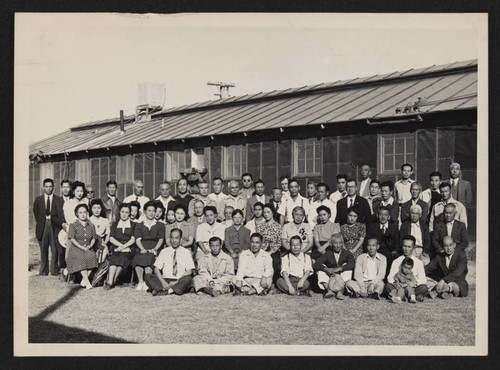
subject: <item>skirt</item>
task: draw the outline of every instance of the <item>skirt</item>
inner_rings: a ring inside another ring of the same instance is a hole
[[[96,254],[93,250],[82,250],[70,244],[66,260],[67,266],[69,273],[78,272],[84,270],[89,270],[97,267],[98,265],[97,261]]]
[[[116,253],[112,253],[109,257],[109,264],[122,267],[124,269],[126,269],[131,265],[134,255],[132,252],[114,252]]]
[[[136,266],[143,267],[149,267],[153,268],[154,263],[156,258],[154,254],[150,253],[139,253],[134,256],[133,261],[133,267],[135,268]]]

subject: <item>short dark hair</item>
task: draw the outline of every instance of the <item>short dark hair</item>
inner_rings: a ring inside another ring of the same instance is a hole
[[[205,213],[205,216],[207,211],[212,211],[216,216],[217,214],[217,208],[214,206],[207,206],[205,207],[204,208],[204,215]]]
[[[290,176],[288,175],[284,175],[280,176],[279,182],[281,183],[282,181],[286,179],[289,180],[290,178]]]
[[[218,236],[214,236],[210,238],[208,242],[209,242],[209,246],[212,242],[217,242],[215,241],[219,242],[220,245],[222,245],[222,241],[221,238],[217,237]]]
[[[401,265],[401,267],[406,265],[407,266],[411,268],[415,267],[414,266],[414,262],[413,259],[409,257],[405,257],[402,262]]]
[[[255,210],[255,207],[260,206],[262,209],[264,206],[265,205],[261,202],[256,202],[253,207]]]
[[[45,185],[47,183],[52,183],[53,186],[54,184],[54,180],[50,178],[46,178],[44,179],[42,184]]]
[[[389,187],[389,190],[392,191],[394,190],[394,186],[392,182],[393,181],[385,181],[380,184],[380,188],[385,187]]]
[[[146,202],[143,207],[143,210],[146,211],[148,207],[154,207],[156,210],[156,206],[155,201],[151,200],[147,202]]]
[[[81,203],[76,206],[74,212],[76,216],[77,214],[79,209],[84,207],[88,214],[89,210],[89,209],[87,205],[83,203]]]
[[[213,178],[212,182],[216,182],[214,181],[219,180],[222,182],[223,182],[223,179],[220,177],[217,177]]]
[[[246,172],[242,174],[241,179],[243,179],[243,178],[248,176],[249,177],[252,179],[253,179],[252,174],[251,174],[247,172]]]
[[[262,242],[263,238],[262,234],[261,234],[257,232],[254,233],[252,233],[250,237],[250,239],[255,238],[253,237],[258,237]]]
[[[263,180],[261,179],[259,179],[254,182],[254,186],[255,186],[260,183],[261,184],[264,186],[265,186],[265,184]]]
[[[405,163],[401,165],[401,171],[403,171],[403,168],[406,167],[410,167],[411,171],[413,171],[413,167],[412,164],[408,163]]]
[[[170,231],[170,235],[172,235],[173,232],[177,232],[179,233],[181,238],[182,238],[183,234],[182,230],[178,228],[174,228]]]
[[[441,180],[442,178],[442,174],[438,171],[434,171],[430,173],[429,176],[429,180],[433,177],[438,176]]]
[[[94,205],[98,205],[102,208],[101,209],[100,217],[106,217],[106,214],[103,202],[102,200],[98,198],[95,198],[90,201],[89,209],[90,207],[90,211]]]
[[[302,244],[302,240],[300,236],[296,235],[295,235],[290,238],[290,242],[289,242],[291,246],[292,239],[293,240],[299,240],[300,244]]]
[[[134,206],[138,208],[139,211],[141,207],[141,206],[139,202],[137,201],[131,201],[129,204],[131,209],[132,206]]]
[[[351,178],[350,178],[346,180],[346,184],[352,182],[354,182],[357,186],[357,181],[355,179]]]
[[[311,181],[313,180],[309,181],[308,180],[307,185],[313,184],[311,185],[314,185],[317,189],[318,183],[315,181]]]
[[[185,183],[188,183],[186,178],[181,178],[177,180],[177,185],[179,185],[180,181],[184,181],[183,180],[187,182]]]
[[[122,208],[126,208],[130,210],[128,211],[132,210],[129,208],[131,208],[130,203],[121,203],[119,207],[119,212]]]
[[[106,185],[107,189],[110,185],[115,185],[115,187],[118,187],[118,185],[116,181],[115,180],[111,180],[107,182]]]
[[[263,208],[268,208],[272,211],[273,215],[276,213],[275,207],[270,203],[267,203],[263,205]]]
[[[296,178],[293,178],[289,179],[289,187],[291,183],[294,182],[295,182],[300,186],[299,182]]]
[[[380,188],[380,181],[375,179],[373,180],[371,180],[370,185],[371,186],[373,184],[378,184]]]
[[[386,206],[381,205],[378,210],[380,214],[380,211],[386,210],[387,211],[390,213],[392,211]]]
[[[350,212],[353,212],[357,214],[359,218],[359,211],[355,208],[357,207],[352,206],[352,207],[347,208],[346,213],[347,216]],[[381,207],[383,207],[382,205]]]
[[[439,189],[442,189],[447,187],[451,189],[451,187],[450,183],[446,182],[442,182],[439,186]]]
[[[277,190],[281,191],[283,190],[279,187],[273,187],[271,190],[271,192],[275,190]]]
[[[320,211],[326,211],[331,217],[331,209],[328,207],[324,205],[320,205],[322,206],[317,207],[316,212],[317,210],[318,215]]]
[[[323,182],[321,182],[317,184],[317,190],[320,187],[324,187],[326,192],[329,192],[330,190],[329,185]]]
[[[345,179],[347,181],[348,178],[347,174],[338,174],[336,177],[337,180],[341,179]]]
[[[61,182],[61,186],[66,183],[70,185],[70,187],[72,186],[72,182],[68,179],[63,179]]]
[[[409,240],[412,241],[414,247],[416,244],[416,240],[414,236],[412,235],[404,235],[401,241],[402,244],[405,240]]]
[[[240,214],[243,218],[243,213],[241,209],[234,209],[232,212],[232,216],[233,218],[236,214]]]

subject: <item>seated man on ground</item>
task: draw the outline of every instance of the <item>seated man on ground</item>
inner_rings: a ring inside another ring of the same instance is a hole
[[[310,296],[310,284],[307,279],[312,273],[312,265],[310,256],[302,252],[301,253],[302,241],[299,236],[293,236],[290,241],[290,252],[283,256],[281,260],[281,273],[282,277],[278,278],[276,284],[278,289],[283,292],[290,295],[301,295]]]
[[[345,282],[352,279],[352,273],[355,265],[355,261],[351,252],[343,248],[343,238],[341,234],[337,233],[332,235],[331,240],[332,250],[328,249],[318,258],[314,264],[314,269],[317,273],[318,283],[319,288],[326,291],[324,298],[327,299],[336,296],[336,298],[340,300],[344,299],[344,292]]]
[[[269,253],[261,249],[263,240],[262,234],[255,233],[250,236],[250,249],[242,251],[239,257],[238,269],[235,284],[235,295],[251,295],[256,294],[261,295],[265,295],[271,286],[273,274],[272,259]]]
[[[468,294],[468,284],[465,278],[468,272],[467,265],[467,257],[465,252],[456,248],[456,244],[450,236],[443,237],[443,247],[444,251],[439,254],[425,267],[425,271],[428,276],[427,281],[427,285],[430,289],[429,295],[433,298],[439,295],[441,298],[446,299],[459,296],[465,298]]]
[[[395,303],[402,303],[405,299],[412,303],[416,303],[415,289],[417,286],[417,282],[414,275],[412,271],[414,264],[413,260],[409,257],[405,257],[402,262],[399,271],[393,276],[394,282],[395,290],[391,291],[390,294],[391,300]]]
[[[370,297],[379,300],[384,288],[384,279],[386,271],[386,267],[387,261],[384,255],[377,253],[379,246],[379,241],[375,238],[368,239],[367,248],[367,253],[358,256],[354,270],[354,280],[349,280],[346,284],[346,288],[352,297]]]
[[[230,292],[232,284],[234,280],[234,263],[232,258],[221,250],[222,246],[222,240],[218,237],[215,236],[209,239],[209,245],[211,253],[204,256],[199,263],[198,274],[193,279],[194,288],[197,293],[201,291],[214,297],[220,296],[221,294]]]
[[[393,294],[396,290],[395,280],[394,277],[398,271],[400,271],[402,262],[406,257],[410,257],[414,261],[413,273],[418,284],[415,291],[416,300],[422,302],[428,294],[427,283],[423,262],[414,255],[413,251],[416,243],[415,238],[411,235],[407,235],[402,240],[402,251],[403,255],[395,259],[394,260],[391,265],[390,271],[387,277],[387,283],[384,290],[388,297],[388,298],[392,300]]]
[[[170,234],[170,246],[161,251],[154,264],[154,274],[146,274],[144,279],[146,284],[151,290],[152,296],[161,295],[165,295],[174,294],[181,295],[188,291],[191,285],[193,271],[195,268],[191,253],[187,248],[180,247],[183,232],[179,229],[173,229]]]

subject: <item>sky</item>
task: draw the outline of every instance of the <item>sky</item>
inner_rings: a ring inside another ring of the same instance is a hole
[[[86,122],[117,117],[121,109],[127,114],[133,114],[138,101],[138,84],[151,82],[165,85],[165,108],[216,99],[217,88],[206,85],[209,80],[235,83],[229,94],[236,96],[386,73],[478,58],[478,38],[487,37],[476,30],[486,18],[472,14],[223,14],[186,14],[164,15],[59,13],[22,13],[16,15],[15,42],[15,128],[28,128],[28,141],[32,143]]]

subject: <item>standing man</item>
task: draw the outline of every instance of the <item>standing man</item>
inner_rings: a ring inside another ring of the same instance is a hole
[[[169,209],[173,209],[175,205],[175,199],[171,196],[170,192],[171,190],[171,186],[169,182],[165,181],[159,185],[159,191],[160,195],[155,199],[161,201],[164,207],[166,213]]]
[[[106,216],[110,225],[112,225],[115,221],[119,220],[119,209],[122,202],[117,198],[116,194],[117,190],[117,184],[115,180],[109,180],[106,185],[106,192],[107,192],[105,197],[102,201],[104,205]]]
[[[199,192],[200,193],[196,194],[190,202],[188,208],[188,213],[190,217],[194,215],[194,204],[195,200],[199,200],[203,202],[204,206],[205,207],[210,205],[211,206],[216,206],[215,202],[208,196],[209,190],[209,184],[205,181],[203,181],[198,183]]]
[[[175,203],[174,206],[175,206],[179,204],[183,205],[187,209],[188,209],[190,202],[193,198],[193,196],[192,195],[188,193],[188,184],[187,179],[182,178],[177,181],[177,195],[174,196]]]
[[[394,186],[395,192],[395,197],[398,203],[398,204],[402,204],[406,202],[411,199],[410,186],[414,181],[410,178],[413,173],[413,167],[410,163],[406,163],[401,166],[401,172],[402,178],[396,182]]]
[[[387,181],[380,184],[380,192],[381,196],[380,201],[375,203],[373,209],[374,215],[379,214],[378,213],[378,208],[381,206],[387,207],[390,211],[391,222],[398,224],[400,208],[398,202],[394,199],[393,195],[393,191],[394,187],[391,181]],[[375,220],[375,215],[371,218]]]
[[[380,205],[381,200],[380,189],[380,182],[377,180],[371,180],[369,188],[370,190],[370,195],[366,198],[369,204],[371,211],[372,215],[377,213],[376,211]]]
[[[307,184],[307,190],[306,188],[307,195],[308,201],[309,199],[309,204],[311,204],[316,200],[317,196],[317,182],[313,181],[309,181]]]
[[[421,208],[421,217],[424,222],[428,219],[428,204],[419,198],[422,190],[422,185],[418,182],[413,182],[410,187],[411,199],[405,203],[401,206],[401,210],[400,223],[409,220],[410,216],[410,210],[411,206],[415,205],[419,205]]]
[[[65,179],[61,181],[61,193],[63,201],[65,202],[70,199],[70,195],[72,184],[70,180],[66,179]]]
[[[389,298],[395,296],[396,288],[394,284],[394,275],[400,271],[401,264],[405,257],[411,258],[414,262],[414,266],[412,271],[418,284],[415,290],[416,300],[422,302],[427,294],[428,294],[427,281],[423,262],[414,255],[413,250],[415,246],[415,238],[410,235],[403,238],[402,247],[403,255],[395,259],[392,263],[387,279],[387,283],[385,287],[385,291]]]
[[[265,185],[263,181],[259,179],[254,183],[255,189],[254,195],[253,195],[248,199],[246,207],[246,222],[252,221],[254,214],[253,210],[255,204],[259,202],[263,205],[269,203],[270,199],[269,195],[264,195]]]
[[[143,195],[144,187],[143,181],[141,180],[134,180],[133,187],[134,193],[123,200],[124,203],[129,203],[133,201],[135,201],[139,202],[141,206],[141,210],[142,210],[144,206],[150,199],[147,197]]]
[[[454,199],[451,194],[451,186],[448,182],[443,182],[439,187],[441,193],[442,201],[437,203],[432,210],[429,224],[429,228],[432,233],[437,223],[443,219],[443,213],[444,209],[447,204],[454,204],[456,212],[455,213],[455,219],[464,223],[464,224],[467,229],[467,216],[465,206],[460,202]]]
[[[317,186],[317,200],[312,203],[311,205],[309,221],[311,228],[315,227],[317,223],[317,208],[322,205],[326,206],[330,209],[331,213],[330,221],[334,223],[336,216],[336,206],[333,202],[328,199],[329,195],[329,186],[325,183],[319,183]]]
[[[225,198],[227,195],[223,193],[224,184],[222,178],[218,177],[215,177],[212,182],[212,190],[213,192],[209,194],[210,199],[214,202],[218,212],[218,216],[221,221],[223,220],[224,216],[224,207],[223,202]]]
[[[461,167],[459,163],[452,163],[450,166],[450,179],[444,181],[450,183],[451,187],[452,198],[462,203],[468,209],[471,207],[473,199],[472,191],[470,182],[460,178],[461,174]]]
[[[347,196],[346,185],[347,179],[347,175],[345,174],[339,174],[336,176],[337,182],[337,190],[333,193],[330,196],[329,200],[333,202],[335,204],[341,199]]]
[[[93,200],[95,197],[95,190],[93,186],[91,185],[87,185],[89,186],[86,186],[87,195],[86,196],[88,200],[88,204],[90,205],[92,199]]]
[[[363,223],[368,223],[371,215],[370,207],[367,200],[357,195],[357,187],[356,180],[352,179],[348,179],[346,183],[347,196],[339,200],[336,205],[336,209],[337,213],[336,217],[335,222],[343,225],[347,223],[347,213],[348,208],[354,207],[354,208],[358,214],[358,222]]]
[[[363,165],[360,170],[360,172],[362,180],[360,181],[359,188],[359,195],[365,198],[369,197],[370,195],[370,188],[371,180],[370,176],[371,174],[371,170],[370,166],[366,165]]]
[[[421,193],[420,197],[424,202],[428,204],[428,208],[429,212],[427,220],[428,224],[434,205],[441,201],[441,196],[439,187],[442,182],[442,176],[440,172],[436,171],[429,174],[429,179],[430,183],[430,187]]]
[[[243,186],[239,193],[241,196],[248,200],[253,194],[254,193],[253,180],[252,175],[249,173],[244,173],[242,176],[242,182]]]
[[[199,225],[196,230],[196,236],[195,238],[198,249],[195,255],[195,259],[198,264],[204,256],[210,253],[209,241],[213,236],[219,237],[223,242],[225,237],[225,226],[220,223],[216,222],[217,213],[217,209],[213,206],[206,206],[204,209],[204,213],[206,220],[206,222]]]
[[[282,189],[278,187],[274,187],[271,192],[272,196],[270,202],[273,208],[274,220],[280,224],[282,226],[284,225],[286,213],[285,206],[285,204],[282,197]]]
[[[43,180],[43,188],[44,194],[36,198],[33,205],[33,211],[36,222],[36,237],[39,242],[40,250],[40,260],[39,275],[48,275],[49,271],[49,267],[48,254],[50,245],[52,257],[50,263],[50,275],[58,275],[61,268],[63,268],[65,256],[64,250],[61,245],[57,242],[57,236],[62,227],[62,225],[65,221],[63,211],[63,201],[61,197],[53,194],[54,182],[50,177]]]
[[[293,222],[293,210],[298,206],[302,207],[305,213],[306,221],[309,215],[310,207],[308,199],[300,195],[300,185],[296,179],[293,178],[289,180],[289,192],[290,192],[289,196],[286,200],[285,212],[286,214],[286,222]]]
[[[443,214],[443,221],[435,224],[435,228],[432,237],[433,252],[432,256],[441,253],[443,251],[442,247],[445,237],[448,236],[452,238],[454,243],[457,248],[463,251],[468,247],[468,239],[466,227],[463,222],[456,219],[456,204],[450,203],[445,206]]]
[[[242,211],[244,216],[246,214],[247,198],[239,194],[239,185],[237,180],[231,180],[229,184],[229,195],[227,195],[223,202],[224,207],[229,206],[233,207],[234,210],[238,209]]]

